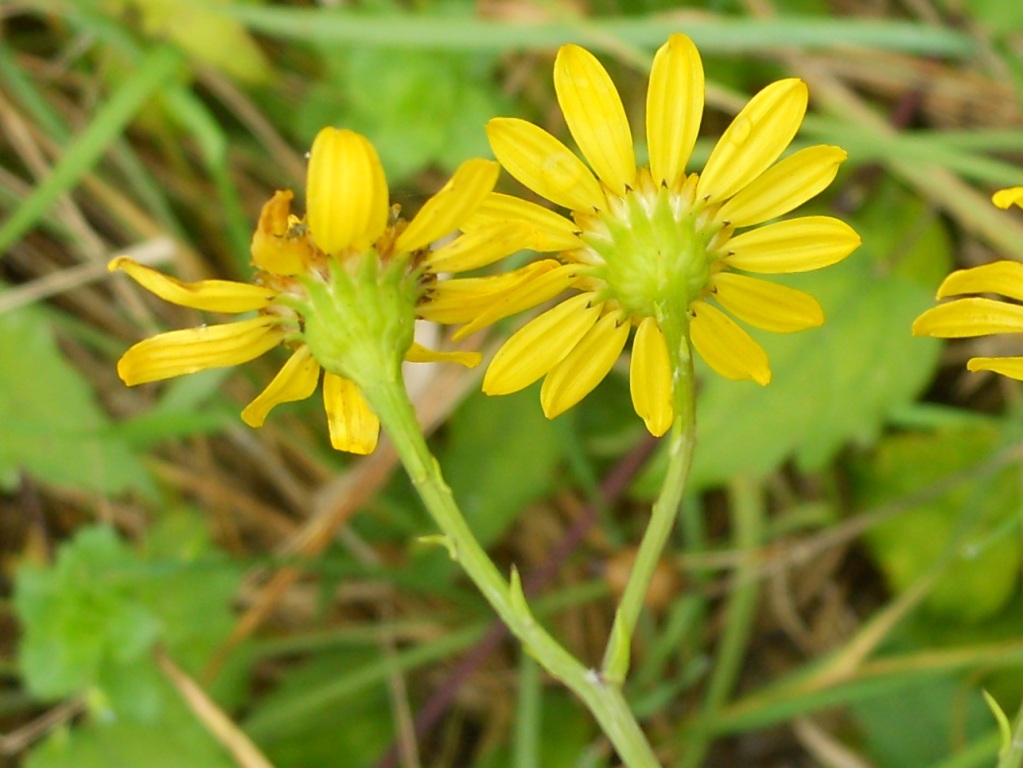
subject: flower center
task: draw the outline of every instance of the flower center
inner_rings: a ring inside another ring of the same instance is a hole
[[[725,254],[720,248],[730,234],[714,216],[714,208],[695,198],[697,174],[681,179],[670,187],[655,184],[645,167],[639,173],[636,186],[620,197],[608,193],[609,209],[591,214],[577,213],[575,219],[582,230],[581,237],[588,247],[577,257],[589,266],[588,274],[604,283],[608,299],[616,300],[632,318],[678,316],[709,290],[713,264]]]

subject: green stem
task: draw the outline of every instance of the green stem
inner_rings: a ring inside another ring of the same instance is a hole
[[[387,431],[405,468],[424,504],[445,537],[449,551],[510,630],[522,643],[525,649],[554,677],[562,682],[579,697],[591,712],[626,766],[630,768],[660,768],[660,764],[620,691],[606,682],[596,670],[589,670],[565,649],[534,619],[526,603],[517,574],[513,569],[511,583],[503,577],[469,528],[442,476],[438,463],[429,451],[400,376],[396,374],[387,380],[361,388]]]
[[[748,478],[738,476],[730,485],[735,549],[744,555],[734,575],[734,586],[726,614],[715,668],[708,685],[703,704],[702,718],[709,719],[722,708],[730,695],[741,669],[755,616],[759,586],[757,571],[759,564],[757,553],[763,542],[764,514],[759,485]],[[710,730],[694,734],[678,764],[682,768],[694,768],[702,764],[711,742]]]
[[[674,419],[668,435],[669,465],[659,495],[652,508],[650,522],[644,534],[631,572],[617,610],[605,654],[602,669],[604,679],[619,686],[623,683],[630,664],[632,637],[652,578],[677,517],[690,467],[695,439],[695,378],[692,356],[688,340],[682,328],[675,329],[668,323],[662,323],[668,345],[675,377],[673,391]]]

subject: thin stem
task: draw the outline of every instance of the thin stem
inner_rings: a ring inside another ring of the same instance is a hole
[[[557,642],[534,618],[528,608],[517,573],[513,569],[511,583],[503,577],[469,528],[442,476],[438,463],[429,451],[400,377],[396,376],[361,388],[386,429],[407,472],[424,504],[443,534],[449,551],[525,649],[554,677],[562,682],[580,698],[591,712],[626,766],[630,768],[660,768],[660,764],[619,690],[606,682],[596,670],[589,670]]]
[[[730,485],[735,549],[744,555],[734,574],[734,586],[726,614],[715,668],[708,685],[704,699],[702,717],[708,719],[720,710],[729,697],[742,666],[756,609],[758,590],[758,550],[762,544],[764,524],[764,512],[758,484],[745,477],[738,477]],[[699,734],[694,734],[679,762],[680,768],[694,768],[702,764],[710,743],[710,730]]]
[[[604,679],[619,686],[623,683],[630,664],[632,638],[653,574],[676,521],[691,463],[695,437],[695,378],[692,356],[688,341],[680,329],[676,334],[665,328],[675,374],[674,391],[674,420],[668,436],[669,465],[659,495],[652,508],[650,522],[643,536],[634,564],[618,607],[605,653],[602,670]]]

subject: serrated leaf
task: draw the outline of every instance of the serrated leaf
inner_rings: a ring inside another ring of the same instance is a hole
[[[149,494],[154,490],[147,470],[125,443],[119,439],[109,420],[96,404],[91,389],[80,373],[64,359],[55,341],[45,314],[37,308],[26,307],[0,316],[0,336],[4,338],[0,364],[0,421],[3,425],[3,438],[0,442],[0,488],[10,490],[17,486],[19,472],[26,471],[42,482],[111,495],[133,490]]]
[[[926,606],[935,615],[962,622],[974,622],[989,618],[1003,609],[1017,589],[1023,546],[1012,526],[1022,501],[1014,469],[1009,468],[995,475],[960,484],[935,501],[913,507],[874,527],[864,535],[870,553],[884,573],[893,592],[905,591],[937,564],[948,559],[948,566],[927,597]],[[886,438],[872,455],[851,465],[854,496],[860,506],[874,506],[924,488],[991,455],[998,448],[999,434],[993,429],[976,427],[925,434],[902,434]]]
[[[121,540],[113,529],[105,526],[85,527],[59,548],[55,562],[47,568],[27,563],[17,573],[14,597],[15,610],[23,629],[18,661],[27,689],[40,699],[54,699],[93,691],[97,701],[116,715],[149,722],[160,715],[163,703],[158,693],[159,674],[151,661],[151,650],[158,641],[185,670],[195,675],[231,630],[234,619],[232,605],[240,583],[240,569],[211,549],[201,517],[182,514],[169,515],[155,527],[144,558]],[[238,668],[218,678],[215,693],[222,696],[241,693]],[[236,666],[245,663],[244,655],[235,655]]]
[[[133,552],[121,542],[113,530],[104,526],[82,528],[71,541],[59,548],[55,564],[49,569],[26,563],[19,571],[15,580],[14,605],[24,630],[18,660],[25,685],[33,695],[46,699],[74,695],[92,687],[101,687],[105,674],[116,667],[133,664],[154,644],[159,634],[159,620],[132,595],[139,562]]]

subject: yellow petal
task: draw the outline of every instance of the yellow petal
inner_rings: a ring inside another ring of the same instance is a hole
[[[553,298],[564,291],[574,281],[576,268],[574,265],[564,265],[553,269],[525,274],[520,282],[481,311],[453,335],[454,340],[459,340],[501,319],[537,306]]]
[[[646,317],[639,325],[633,343],[630,370],[630,391],[634,410],[644,421],[649,432],[656,437],[662,436],[670,427],[674,416],[672,398],[672,373],[666,341],[654,318]]]
[[[992,197],[992,201],[998,208],[1007,209],[1014,204],[1023,208],[1023,186],[1009,188],[1000,190],[994,193]]]
[[[465,221],[479,208],[485,198],[493,189],[500,171],[498,164],[493,161],[481,159],[472,159],[461,164],[448,182],[425,203],[396,241],[395,248],[396,253],[406,253],[425,247],[460,228]]]
[[[628,338],[630,327],[629,322],[619,322],[617,313],[608,313],[602,317],[582,338],[565,358],[551,369],[544,380],[540,396],[542,407],[547,418],[553,419],[579,402],[603,380],[619,357]]]
[[[457,324],[470,322],[524,282],[529,281],[560,266],[559,262],[552,258],[532,263],[511,272],[492,276],[443,280],[430,287],[427,300],[421,303],[417,308],[418,315],[423,319],[444,324]]]
[[[527,247],[532,237],[533,229],[524,223],[512,221],[500,221],[463,234],[429,254],[425,262],[432,273],[446,272],[458,273],[483,267]]]
[[[483,390],[488,395],[508,394],[522,389],[536,381],[567,356],[586,333],[597,321],[601,312],[601,304],[590,306],[593,294],[582,294],[566,300],[530,321],[509,338],[494,356],[484,377]]]
[[[513,196],[494,192],[487,196],[480,207],[464,225],[463,230],[467,232],[500,221],[522,221],[533,227],[532,238],[524,247],[537,251],[560,251],[577,249],[583,245],[577,234],[578,229],[572,221],[548,209],[534,203]]]
[[[744,322],[761,329],[781,333],[796,332],[824,324],[824,314],[817,300],[808,293],[786,286],[734,273],[718,273],[712,279],[716,299],[724,308]]]
[[[763,386],[770,382],[771,374],[766,353],[752,337],[722,312],[703,302],[696,302],[693,306],[694,315],[690,327],[692,344],[705,362],[715,371],[726,378],[734,380],[751,379]]]
[[[957,270],[948,275],[938,289],[937,298],[973,293],[995,293],[1018,300],[1023,300],[1023,263],[1013,261],[1003,260],[972,268]]]
[[[233,323],[167,332],[141,341],[129,348],[117,363],[118,375],[129,386],[190,374],[211,368],[233,366],[253,359],[280,343],[284,335],[275,318],[260,317]]]
[[[308,347],[304,345],[296,350],[270,383],[241,413],[241,417],[245,423],[254,428],[261,427],[272,408],[281,403],[304,400],[314,393],[319,378],[320,366],[312,357]]]
[[[780,156],[797,132],[806,110],[808,94],[806,85],[800,79],[790,78],[770,84],[753,97],[724,132],[711,154],[700,177],[697,189],[698,197],[707,198],[712,202],[722,202],[758,176]]]
[[[985,370],[990,371],[1018,380],[1023,380],[1023,357],[979,357],[968,360],[967,369],[973,372]]]
[[[849,225],[837,219],[821,216],[811,216],[782,221],[755,229],[731,238],[726,246],[729,253],[725,260],[730,267],[758,273],[795,273],[819,269],[841,261],[860,245],[861,238]]]
[[[526,121],[514,118],[494,118],[489,121],[486,128],[491,147],[498,161],[511,175],[531,190],[560,206],[573,210],[591,211],[605,208],[606,200],[599,183],[584,163],[563,144],[544,130]]]
[[[570,44],[560,47],[554,66],[554,81],[556,93],[569,130],[584,156],[598,177],[617,195],[624,195],[627,186],[633,185],[636,173],[636,164],[630,128],[619,94],[605,69],[593,55],[579,46]]]
[[[705,85],[702,63],[698,50],[687,36],[674,33],[655,55],[648,86],[646,106],[646,128],[651,172],[655,182],[672,185],[679,176],[684,173],[697,137],[702,119]]]
[[[261,269],[279,275],[297,275],[307,271],[315,256],[316,250],[308,236],[293,229],[293,224],[299,221],[290,215],[290,204],[293,197],[293,192],[279,190],[263,206],[250,246],[253,263]]]
[[[840,165],[847,157],[847,153],[839,147],[820,145],[801,150],[779,162],[743,188],[724,204],[717,215],[718,220],[727,222],[738,228],[755,225],[788,213],[825,189],[834,179]]]
[[[352,381],[325,371],[323,386],[324,405],[327,416],[331,444],[334,449],[360,455],[366,455],[372,453],[377,444],[379,433],[379,420],[366,401],[356,385]]]
[[[207,280],[190,283],[183,282],[138,263],[127,257],[121,256],[110,261],[107,268],[111,271],[120,270],[125,272],[143,287],[163,300],[179,305],[203,310],[230,313],[239,313],[261,309],[270,304],[277,294],[270,289],[245,283],[221,280]]]
[[[1001,333],[1016,333],[1023,332],[1023,306],[985,298],[967,298],[956,300],[931,308],[920,315],[915,321],[912,328],[913,334],[919,336],[932,336],[942,338],[962,338]]]
[[[481,362],[482,356],[479,352],[459,351],[438,352],[414,342],[405,354],[404,360],[408,362],[424,363],[437,362],[449,362],[459,364],[469,368],[474,368]]]
[[[307,178],[307,219],[310,233],[317,246],[328,255],[335,255],[351,247],[365,251],[383,232],[387,223],[389,207],[388,190],[382,167],[374,147],[366,138],[350,130],[327,127],[321,130],[314,141],[310,154]]]

